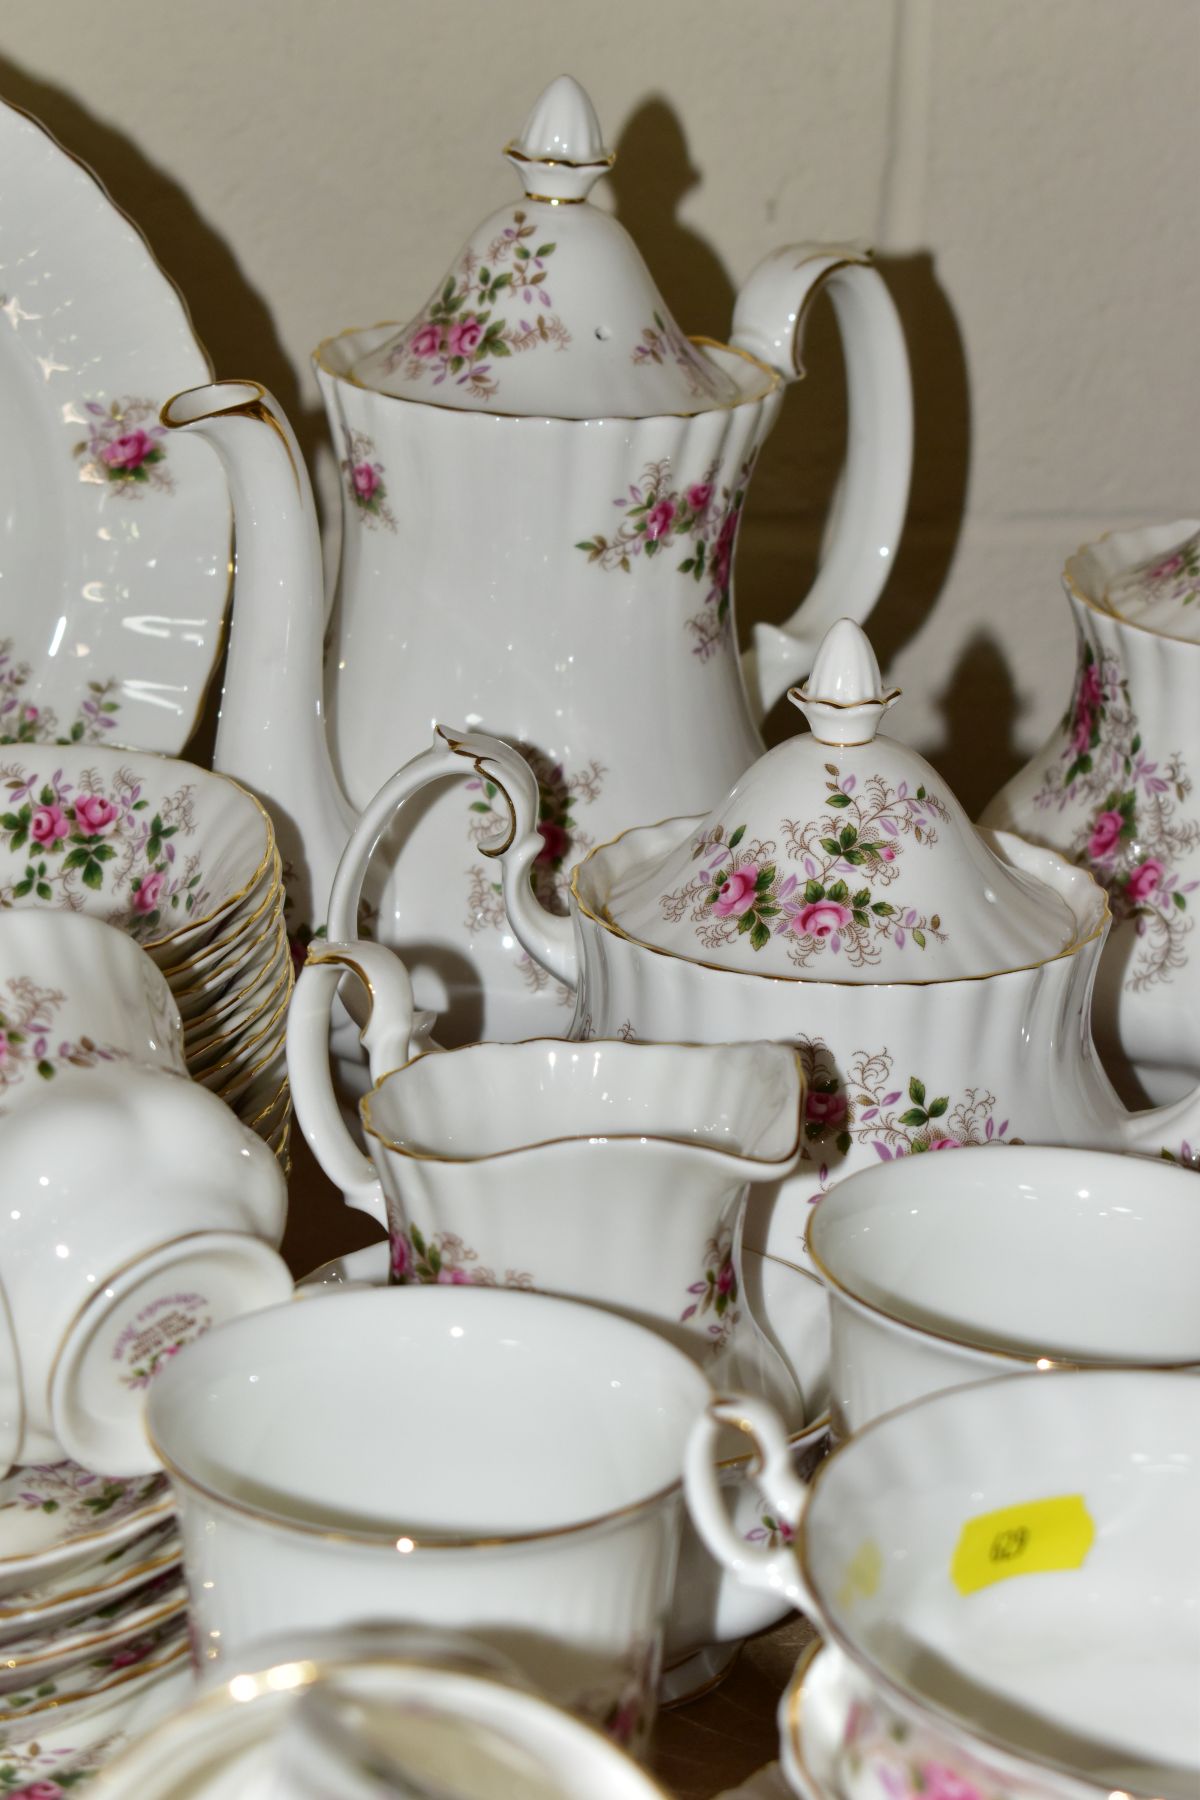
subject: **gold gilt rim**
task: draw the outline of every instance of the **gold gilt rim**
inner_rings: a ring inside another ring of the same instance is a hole
[[[273,1048],[248,1068],[234,1070],[225,1077],[224,1081],[209,1089],[233,1107],[244,1100],[254,1081],[280,1057],[284,1058],[283,1066],[286,1071],[286,1023],[278,1029],[278,1036]],[[286,1006],[279,1011],[286,1014]],[[202,1086],[205,1080],[201,1077]]]
[[[174,1512],[173,1498],[168,1489],[113,1524],[111,1520],[107,1526],[69,1536],[44,1547],[39,1551],[33,1550],[0,1556],[0,1571],[46,1561],[48,1573],[52,1573],[55,1563],[65,1560],[62,1553],[75,1550],[80,1545],[111,1543],[114,1548],[137,1537],[142,1526],[147,1527]],[[141,1479],[150,1480],[154,1477],[150,1474]],[[78,1312],[69,1330],[73,1330]],[[138,1529],[125,1529],[136,1524]]]
[[[57,1661],[62,1657],[121,1642],[126,1636],[139,1634],[158,1625],[175,1614],[181,1614],[188,1592],[181,1573],[180,1580],[173,1592],[174,1597],[162,1602],[150,1616],[139,1618],[137,1609],[109,1630],[96,1632],[85,1638],[72,1639],[64,1629],[38,1656],[12,1659],[8,1647],[0,1647],[0,1667],[16,1673],[35,1673],[40,1665]],[[136,1620],[136,1626],[131,1626],[130,1620]]]
[[[244,942],[234,941],[217,963],[206,968],[195,965],[179,965],[175,973],[190,972],[195,978],[178,989],[178,993],[186,997],[195,997],[197,993],[203,993],[209,984],[226,982],[230,975],[243,967],[251,952],[260,948],[278,926],[278,921],[274,916],[263,924],[261,916],[268,906],[278,903],[278,891],[273,889],[261,906],[243,921],[243,932],[256,924],[262,926],[255,935]],[[168,973],[167,978],[170,986],[172,977]],[[172,985],[173,995],[177,989]]]
[[[222,1033],[226,1033],[241,1010],[249,1006],[252,1017],[266,994],[272,993],[280,979],[286,979],[291,958],[285,929],[282,944],[264,945],[265,932],[249,946],[258,964],[251,968],[247,985],[239,986],[231,980],[216,1004],[183,1023],[185,1045],[194,1048],[214,1042]],[[208,1033],[205,1037],[196,1037],[197,1027]]]
[[[192,971],[203,973],[205,958],[213,958],[217,951],[227,951],[235,945],[250,925],[258,921],[265,909],[278,897],[284,894],[281,863],[276,853],[275,866],[267,883],[263,897],[251,911],[244,913],[224,936],[210,938],[200,945],[193,947],[189,954],[165,966],[159,964],[160,970],[169,981],[176,975]],[[260,883],[262,876],[262,871],[239,898],[238,905],[242,905]],[[220,964],[229,959],[223,956],[215,959]]]
[[[373,1531],[327,1526],[288,1516],[226,1494],[182,1466],[162,1446],[147,1415],[144,1421],[145,1436],[166,1473],[220,1508],[262,1526],[329,1543],[352,1544],[395,1552],[404,1544],[404,1553],[460,1551],[479,1549],[518,1549],[593,1531],[625,1519],[652,1512],[670,1498],[682,1492],[682,1475],[638,1500],[583,1520],[536,1530],[489,1536],[446,1536],[422,1539],[399,1526]]]
[[[267,838],[266,845],[252,876],[240,890],[227,898],[208,913],[198,918],[193,917],[174,931],[144,942],[143,947],[148,950],[159,949],[173,942],[186,933],[197,929],[218,919],[231,908],[239,904],[253,888],[270,864],[272,856],[277,854],[274,826],[269,814],[263,805],[251,791],[229,775],[209,770],[195,769],[209,779],[236,789],[252,805],[266,828]]]
[[[232,989],[221,1006],[197,1015],[193,1020],[184,1022],[184,1041],[189,1053],[201,1053],[214,1047],[230,1034],[231,1021],[245,1008],[249,1006],[251,1019],[271,1001],[287,978],[287,965],[290,955],[286,934],[281,927],[281,941],[247,987]],[[203,1027],[207,1035],[196,1037],[197,1027]]]
[[[260,1128],[275,1110],[289,1098],[289,1077],[285,1074],[274,1094],[267,1104],[249,1118],[242,1121],[249,1128],[263,1135]],[[284,1118],[271,1124],[268,1129],[267,1136],[268,1140],[275,1135],[288,1120],[288,1114]]]
[[[257,1050],[269,1033],[278,1026],[290,1000],[291,985],[285,972],[277,986],[267,998],[272,1001],[281,990],[287,990],[281,1002],[275,1006],[269,1017],[262,1016],[266,1008],[256,1011],[254,1017],[245,1023],[260,1026],[251,1036],[243,1037],[245,1026],[217,1040],[216,1047],[238,1038],[237,1047],[218,1062],[190,1071],[194,1079],[207,1083],[211,1077],[222,1076],[221,1086],[225,1078],[238,1073],[237,1064],[251,1052]]]
[[[74,1601],[102,1595],[123,1584],[133,1588],[157,1573],[181,1562],[182,1548],[177,1538],[173,1545],[160,1554],[141,1563],[135,1563],[106,1582],[87,1587],[81,1587],[54,1594],[38,1607],[14,1607],[8,1604],[0,1604],[0,1623],[14,1622],[18,1619],[28,1618],[35,1623],[39,1617]],[[136,1536],[128,1541],[131,1546],[137,1541]]]
[[[859,1294],[834,1272],[812,1242],[812,1228],[819,1214],[819,1205],[809,1222],[806,1238],[809,1253],[827,1288],[831,1288],[851,1306],[916,1337],[968,1351],[980,1356],[1039,1371],[1130,1368],[1152,1372],[1174,1372],[1200,1368],[1200,1351],[1192,1357],[1167,1360],[1145,1360],[1127,1354],[1100,1358],[1054,1352],[1019,1351],[1003,1348],[916,1323]]]
[[[687,824],[693,827],[704,823],[703,815],[684,815],[630,828],[591,849],[572,869],[569,887],[570,896],[581,915],[601,929],[643,951],[683,965],[706,969],[716,974],[805,988],[829,988],[856,989],[868,992],[889,989],[948,988],[1041,969],[1074,956],[1103,938],[1112,922],[1107,893],[1082,866],[1071,864],[1054,852],[1044,851],[1067,869],[1088,877],[1100,901],[1099,921],[1086,936],[1052,954],[1015,967],[953,975],[862,982],[737,968],[681,954],[633,936],[605,913],[596,913],[580,895],[579,880],[588,863],[612,849],[631,833],[657,831],[674,824]]]
[[[110,1693],[134,1681],[142,1679],[176,1664],[189,1655],[189,1647],[185,1633],[179,1642],[174,1644],[167,1655],[157,1660],[150,1659],[122,1672],[117,1678],[88,1688],[73,1690],[22,1708],[18,1711],[0,1710],[0,1726],[34,1715],[48,1714]]]
[[[258,1043],[267,1027],[267,1013],[277,1014],[279,1004],[286,1004],[294,984],[289,980],[288,971],[284,970],[268,992],[264,994],[248,1016],[233,1026],[227,1025],[195,1048],[187,1050],[188,1071],[194,1080],[215,1073],[240,1052],[250,1048]],[[221,1062],[210,1065],[205,1059],[224,1052]]]
[[[361,1654],[344,1658],[299,1658],[240,1673],[193,1700],[183,1712],[177,1711],[138,1737],[121,1756],[116,1766],[148,1755],[155,1764],[162,1753],[176,1747],[181,1727],[187,1726],[203,1743],[209,1722],[237,1716],[240,1709],[268,1698],[285,1702],[287,1696],[310,1686],[315,1682],[382,1671],[418,1670],[435,1675],[439,1671],[465,1676],[512,1696],[520,1704],[532,1703],[543,1709],[552,1705],[541,1694],[513,1689],[505,1677],[465,1656],[441,1656],[431,1665],[416,1648],[409,1656],[394,1652]],[[622,1754],[607,1734],[584,1717],[572,1713],[567,1721],[572,1732],[586,1734],[611,1761]],[[660,1800],[670,1800],[669,1794],[646,1769],[638,1768],[639,1785]]]
[[[852,1437],[835,1446],[808,1480],[808,1496],[791,1546],[805,1591],[810,1595],[815,1609],[813,1616],[826,1640],[836,1644],[850,1661],[864,1669],[873,1688],[880,1690],[887,1704],[899,1707],[907,1716],[916,1707],[952,1739],[977,1755],[980,1743],[1008,1760],[1020,1754],[1019,1748],[990,1732],[984,1724],[966,1720],[924,1695],[909,1691],[864,1644],[852,1642],[825,1596],[824,1585],[814,1575],[808,1556],[808,1523],[816,1494],[840,1460],[878,1430],[895,1427],[897,1419],[929,1404],[931,1396],[924,1395],[864,1424]],[[1092,1377],[1132,1371],[1123,1370],[1068,1369],[1057,1371],[1061,1379],[1088,1383]],[[950,1392],[959,1394],[999,1381],[1025,1383],[1028,1378],[1024,1373],[994,1377]],[[1044,1767],[1078,1780],[1087,1779],[1069,1765],[1048,1760]],[[1152,1800],[1152,1796],[1125,1789],[1119,1800]],[[950,1394],[933,1398],[949,1399]]]
[[[803,1145],[805,1080],[800,1053],[787,1044],[780,1047],[791,1052],[799,1080],[799,1102],[795,1135],[787,1150],[778,1156],[765,1158],[700,1144],[697,1140],[654,1131],[576,1132],[472,1156],[455,1156],[412,1148],[389,1139],[371,1120],[370,1103],[385,1082],[424,1061],[426,1053],[420,1053],[394,1069],[384,1072],[360,1100],[359,1109],[365,1131],[388,1149],[411,1161],[476,1166],[555,1146],[599,1140],[612,1143],[660,1143],[675,1147],[713,1149],[735,1162],[757,1164],[769,1179],[770,1172],[791,1160]],[[610,1046],[631,1049],[710,1049],[714,1046],[671,1040],[656,1040],[653,1046],[629,1044],[627,1040],[595,1038],[581,1041],[538,1037],[514,1041],[513,1047],[546,1046],[583,1052],[595,1047]],[[439,1061],[469,1051],[494,1048],[493,1041],[483,1040],[437,1052]],[[325,960],[331,965],[336,960],[331,956]]]
[[[369,326],[344,329],[321,340],[311,354],[312,363],[332,380],[339,381],[360,391],[402,404],[427,407],[445,415],[465,418],[477,416],[515,421],[528,421],[531,425],[549,422],[571,426],[586,426],[604,422],[637,423],[670,418],[691,419],[722,412],[731,412],[741,406],[760,406],[780,391],[785,384],[785,377],[750,352],[701,334],[692,335],[688,341],[703,348],[714,349],[747,362],[765,378],[766,385],[732,400],[690,410],[663,413],[595,415],[586,418],[546,413],[515,413],[500,409],[452,407],[442,402],[409,395],[397,396],[366,385],[350,371],[334,367],[328,358],[329,347],[343,340],[389,327],[399,333],[406,328],[402,322],[383,320]]]
[[[827,1791],[824,1784],[815,1777],[807,1762],[802,1745],[802,1714],[805,1686],[817,1656],[828,1648],[819,1634],[803,1650],[798,1660],[787,1690],[785,1714],[789,1748],[800,1773],[814,1794],[824,1795]]]
[[[1142,536],[1153,531],[1172,531],[1181,525],[1193,532],[1200,528],[1200,521],[1178,520],[1166,524],[1114,529],[1103,533],[1099,538],[1082,543],[1064,563],[1062,579],[1069,595],[1089,610],[1102,618],[1139,633],[1148,638],[1171,644],[1183,644],[1200,651],[1198,640],[1185,638],[1148,626],[1094,600],[1080,585],[1076,573],[1079,561],[1116,537]]]

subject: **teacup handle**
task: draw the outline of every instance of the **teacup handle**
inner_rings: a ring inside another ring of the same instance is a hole
[[[375,1079],[433,1047],[428,1036],[433,1016],[414,1013],[411,982],[402,960],[385,947],[367,942],[329,943],[314,940],[295,988],[288,1015],[287,1036],[288,1071],[295,1118],[316,1159],[350,1205],[367,1212],[387,1226],[386,1204],[375,1164],[359,1149],[346,1125],[334,1091],[329,1062],[330,1013],[342,976],[352,974],[367,991],[368,1015],[360,1034]]]
[[[722,1431],[731,1425],[744,1433],[755,1447],[758,1465],[749,1475],[778,1518],[794,1534],[807,1504],[808,1488],[795,1474],[791,1447],[779,1416],[768,1403],[747,1395],[716,1396],[692,1429],[684,1456],[684,1487],[694,1526],[712,1555],[748,1586],[783,1595],[795,1607],[813,1615],[813,1603],[800,1575],[798,1561],[789,1543],[773,1550],[757,1548],[736,1534],[727,1513],[714,1453]]]
[[[810,673],[817,648],[829,627],[842,615],[863,622],[876,602],[893,565],[908,503],[913,436],[911,379],[902,325],[886,286],[865,249],[856,245],[798,244],[771,253],[750,275],[736,299],[731,345],[750,352],[791,380],[803,374],[800,352],[811,302],[827,289],[843,341],[849,414],[848,445],[842,481],[817,578],[805,599],[782,627],[758,623],[743,665],[750,702],[761,718],[790,686]]]

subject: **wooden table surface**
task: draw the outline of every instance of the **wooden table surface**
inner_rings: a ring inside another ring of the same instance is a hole
[[[682,1800],[706,1800],[738,1785],[779,1754],[775,1710],[800,1653],[814,1633],[807,1621],[797,1616],[747,1642],[729,1675],[715,1688],[692,1703],[660,1713],[650,1765],[658,1779]],[[289,1189],[290,1217],[282,1250],[297,1279],[332,1259],[380,1239],[382,1232],[372,1219],[347,1207],[316,1166],[299,1136],[293,1132],[293,1170]]]

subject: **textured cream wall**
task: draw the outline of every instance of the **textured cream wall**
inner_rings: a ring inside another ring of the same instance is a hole
[[[497,154],[546,79],[566,68],[586,83],[621,159],[610,190],[686,329],[723,334],[737,281],[776,243],[819,236],[873,238],[908,331],[916,379],[918,455],[910,534],[872,629],[883,658],[909,695],[895,727],[952,766],[964,799],[978,804],[1033,747],[1067,699],[1073,648],[1056,577],[1065,552],[1100,529],[1199,508],[1200,320],[1200,113],[1194,93],[1200,46],[1198,0],[740,0],[606,0],[602,6],[527,0],[192,0],[4,0],[0,12],[0,94],[32,110],[99,172],[183,289],[219,372],[264,378],[290,409],[314,464],[322,460],[323,427],[307,352],[332,329],[414,311],[477,218],[512,193],[512,175]],[[843,429],[839,368],[828,320],[818,316],[811,335],[813,375],[793,396],[761,466],[742,545],[739,612],[784,616],[811,568]]]

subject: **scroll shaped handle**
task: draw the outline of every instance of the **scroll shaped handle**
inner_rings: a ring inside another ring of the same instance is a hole
[[[816,1618],[811,1598],[801,1578],[798,1561],[789,1542],[775,1549],[761,1549],[738,1536],[726,1511],[717,1465],[718,1441],[727,1427],[734,1426],[749,1438],[757,1454],[758,1467],[748,1475],[764,1497],[774,1516],[794,1534],[808,1501],[808,1487],[795,1475],[792,1450],[777,1412],[764,1401],[740,1393],[716,1396],[692,1428],[685,1453],[684,1483],[688,1507],[697,1532],[711,1554],[747,1586],[783,1595],[792,1605]]]
[[[350,973],[362,984],[368,999],[367,1019],[360,1035],[368,1053],[372,1077],[376,1080],[422,1053],[436,1048],[429,1035],[434,1015],[414,1011],[410,979],[402,961],[384,946],[364,942],[324,943],[314,940],[296,986],[288,1014],[287,1037],[288,1072],[295,1118],[318,1163],[342,1192],[346,1204],[367,1212],[387,1227],[386,1203],[376,1167],[357,1145],[345,1122],[333,1088],[328,1053],[330,1013],[342,977]]]
[[[800,244],[775,251],[754,269],[737,298],[730,343],[764,361],[792,381],[803,374],[801,355],[804,329],[813,298],[825,288],[833,304],[844,345],[849,416],[847,457],[835,515],[815,584],[783,628],[759,623],[743,667],[751,704],[761,718],[787,689],[810,672],[817,647],[831,624],[844,615],[863,623],[878,599],[895,559],[909,495],[913,435],[911,378],[902,328],[888,290],[863,249],[855,246]]]
[[[515,935],[531,957],[568,988],[577,986],[575,938],[569,919],[547,913],[536,898],[529,874],[544,845],[538,829],[540,796],[536,777],[520,753],[501,739],[436,727],[431,748],[415,757],[381,786],[364,810],[338,865],[329,905],[329,934],[342,942],[355,936],[362,885],[374,850],[402,808],[423,788],[452,777],[464,779],[473,772],[496,788],[508,817],[497,835],[478,842],[481,854],[500,859],[505,909]]]

